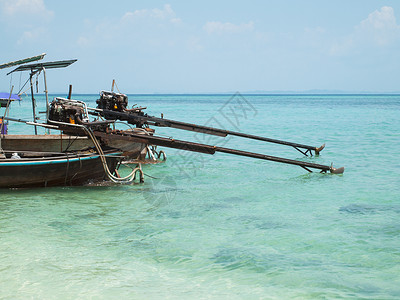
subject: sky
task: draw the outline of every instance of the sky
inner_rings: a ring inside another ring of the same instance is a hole
[[[76,63],[65,69],[48,70],[48,88],[51,93],[67,93],[69,84],[73,84],[73,92],[95,94],[102,90],[110,90],[113,78],[122,93],[183,93],[288,92],[393,93],[400,92],[400,0],[316,0],[212,1],[139,1],[131,0],[99,1],[0,0],[0,36],[3,45],[0,49],[0,63],[46,53],[45,61],[79,59]],[[6,70],[0,70],[0,90],[9,91],[11,79]],[[14,74],[11,83],[18,87],[28,74]]]

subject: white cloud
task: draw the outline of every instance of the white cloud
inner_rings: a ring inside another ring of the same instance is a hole
[[[77,45],[82,48],[97,45],[99,42],[104,43],[110,43],[119,42],[123,38],[127,43],[131,43],[135,49],[143,47],[149,47],[153,48],[158,47],[162,44],[168,47],[173,47],[179,39],[179,35],[184,26],[178,26],[183,23],[168,3],[160,8],[153,8],[139,9],[127,12],[121,16],[111,17],[104,20],[85,20],[85,27],[82,31],[80,36],[76,40]]]
[[[203,27],[203,28],[207,33],[212,34],[221,34],[230,33],[228,34],[236,33],[240,33],[253,31],[254,27],[254,22],[251,21],[247,23],[243,23],[239,25],[237,25],[228,22],[224,23],[216,21],[208,21]]]
[[[397,24],[393,7],[385,6],[380,9],[382,10],[377,10],[370,14],[367,19],[363,20],[356,28],[356,34],[364,38],[368,38],[378,45],[383,46],[389,44],[400,37],[400,26]]]
[[[394,13],[394,8],[385,5],[384,7],[369,14],[367,18],[363,20],[355,27],[353,32],[347,36],[341,38],[333,44],[330,50],[330,55],[345,55],[357,51],[363,51],[371,46],[378,47],[386,47],[396,42],[400,41],[400,27],[397,23]]]
[[[181,24],[182,22],[183,21],[179,18],[174,18],[170,19],[170,22],[174,24]]]
[[[392,7],[385,6],[383,7],[382,7],[380,11],[377,10],[370,14],[369,15],[367,19],[362,21],[360,25],[361,27],[366,28],[370,28],[370,27],[378,30],[387,29],[395,29],[399,27],[396,23],[396,19],[394,15],[394,11]]]
[[[45,5],[43,0],[1,0],[1,3],[3,14],[10,17],[16,16],[27,15],[33,16],[31,15],[40,16],[45,18],[49,18],[53,17],[54,13],[53,11],[47,9]]]
[[[175,13],[169,4],[165,4],[163,8],[163,9],[156,8],[152,9],[146,9],[136,10],[132,12],[127,12],[122,18],[123,21],[127,21],[141,19],[150,19],[167,20],[172,23],[174,24],[178,24],[182,22],[180,18],[176,18],[176,14]]]
[[[16,41],[17,45],[29,44],[48,40],[49,36],[49,30],[48,25],[53,20],[54,12],[46,8],[44,0],[0,0],[0,20],[8,29],[13,31],[15,36],[20,36]],[[16,22],[9,22],[12,20]]]

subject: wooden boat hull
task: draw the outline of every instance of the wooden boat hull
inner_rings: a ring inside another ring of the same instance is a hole
[[[19,188],[36,187],[59,186],[65,186],[82,185],[89,182],[98,182],[106,179],[105,172],[99,155],[95,153],[75,154],[62,155],[51,157],[11,159],[9,158],[0,160],[0,188]],[[106,159],[109,170],[114,171],[121,158],[121,152],[113,152],[106,153]]]
[[[83,136],[57,135],[49,134],[51,135],[4,135],[2,138],[2,148],[5,150],[13,151],[17,152],[22,151],[45,152],[55,152],[76,151],[83,150],[88,148],[93,147],[93,143],[87,137]]]
[[[44,152],[54,152],[77,151],[84,150],[93,147],[93,143],[87,136],[73,136],[64,134],[58,135],[48,134],[50,135],[4,135],[1,141],[1,145],[4,150],[17,152],[21,151]],[[105,145],[112,148],[121,150],[127,158],[137,158],[145,148],[146,144],[122,141],[109,141],[105,141]]]

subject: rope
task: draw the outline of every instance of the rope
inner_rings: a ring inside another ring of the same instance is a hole
[[[147,174],[143,172],[144,175],[153,179],[161,179]]]
[[[10,80],[10,84],[9,88],[11,89],[12,85],[13,73],[11,73]],[[21,73],[22,73],[22,72],[21,71]]]
[[[108,167],[104,153],[100,146],[91,129],[84,126],[82,126],[87,133],[90,138],[95,146],[103,165],[104,170],[106,174],[111,181],[115,183],[121,183],[125,184],[133,182],[135,180],[137,171],[139,171],[140,175],[141,175],[140,180],[142,183],[143,179],[143,172],[141,169],[140,165],[136,168],[127,176],[120,178],[113,175],[110,171]]]
[[[143,175],[149,177],[153,179],[161,179],[159,177],[155,177],[150,175],[143,172]],[[136,169],[132,167],[128,164],[122,164],[125,166],[133,170]]]
[[[114,83],[114,84],[120,94],[121,94],[120,90],[119,90],[117,85],[115,80]]]
[[[29,77],[24,84],[20,89],[18,93],[16,94],[21,95],[26,93],[26,91],[31,87],[27,88],[24,92],[21,92],[24,87],[25,87],[29,80]]]
[[[41,71],[40,71],[37,76],[36,78],[28,88],[22,92],[20,91],[23,89],[30,79],[29,77],[18,93],[19,96],[23,94],[27,94],[26,93],[31,87],[32,85],[32,88],[35,83],[37,87],[38,90],[38,76],[39,76]]]
[[[22,76],[22,72],[20,72],[19,86],[19,89],[21,89]]]
[[[66,153],[67,157],[67,163],[66,174],[64,183],[65,187],[67,185],[67,181],[69,170],[69,162],[70,164],[69,160],[69,156],[68,153]]]
[[[113,175],[110,171],[105,157],[106,157],[103,151],[92,130],[83,125],[77,124],[75,124],[72,126],[81,128],[85,131],[92,141],[98,153],[103,166],[103,168],[107,176],[112,182],[116,183],[125,184],[132,183],[136,178],[136,174],[139,170],[140,176],[140,182],[143,182],[143,171],[141,170],[141,166],[139,163],[139,167],[135,168],[129,175],[122,178],[117,177]],[[50,120],[48,120],[52,123],[66,125],[66,124],[61,122]]]
[[[71,138],[71,136],[69,136],[68,139],[68,144],[65,150],[65,151],[69,151],[68,150],[78,138],[78,137],[77,135],[73,141]],[[61,131],[61,135],[62,137],[62,133]]]

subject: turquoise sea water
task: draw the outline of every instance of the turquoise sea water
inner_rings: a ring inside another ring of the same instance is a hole
[[[167,163],[144,166],[144,172],[156,178],[145,177],[145,184],[13,190],[2,190],[0,196],[0,298],[5,299],[119,299],[259,299],[400,299],[400,95],[244,95],[131,95],[129,103],[148,107],[149,114],[185,121],[318,146],[327,143],[320,157],[307,158],[292,148],[234,137],[225,139],[166,128],[157,129],[158,134],[272,155],[347,168],[343,175],[308,173],[299,167],[224,154],[211,155],[187,153],[166,148]],[[13,104],[11,116],[29,118],[31,113],[27,97],[23,102]],[[23,125],[11,123],[8,133],[25,133]],[[79,95],[74,98],[87,100],[94,107],[97,95]],[[39,96],[39,106],[44,107],[44,98]]]

